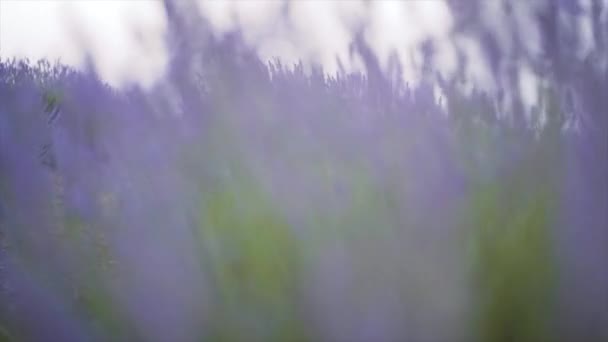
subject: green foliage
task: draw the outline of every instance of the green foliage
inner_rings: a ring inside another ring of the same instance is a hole
[[[212,273],[217,294],[213,340],[229,341],[248,340],[278,341],[299,339],[303,336],[300,332],[296,315],[297,279],[298,272],[296,244],[290,228],[283,217],[273,209],[261,190],[244,178],[236,178],[230,183],[225,185],[208,196],[202,208],[201,240],[208,260],[205,260]]]
[[[76,309],[82,312],[93,323],[94,327],[110,338],[125,338],[134,334],[130,325],[130,321],[121,310],[108,289],[108,281],[112,279],[114,262],[104,237],[100,230],[76,215],[66,215],[63,227],[64,231],[62,238],[64,253],[69,253],[80,260],[85,260],[85,268],[74,270],[73,276],[69,282],[71,289],[69,290]]]
[[[8,342],[15,341],[15,340],[10,333],[6,328],[0,325],[0,342]]]
[[[550,232],[550,223],[552,200],[546,191],[539,191],[527,197],[519,195],[524,191],[516,179],[509,188],[491,184],[478,192],[473,201],[472,226],[473,268],[478,291],[474,295],[479,305],[477,320],[478,337],[480,341],[550,341],[553,337],[549,329],[552,318],[555,272]]]

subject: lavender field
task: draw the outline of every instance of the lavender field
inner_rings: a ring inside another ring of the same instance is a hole
[[[0,341],[520,341],[608,341],[608,2],[565,1],[501,7],[507,21],[493,28],[481,16],[484,1],[446,2],[453,23],[449,36],[458,57],[452,73],[440,71],[438,40],[421,41],[415,83],[402,76],[409,71],[396,57],[385,64],[363,26],[354,31],[348,55],[362,61],[362,71],[350,70],[339,61],[336,72],[328,72],[323,64],[261,58],[242,27],[217,35],[206,17],[194,15],[182,2],[164,1],[169,30],[166,39],[172,51],[166,73],[150,87],[108,85],[92,65],[80,70],[59,62],[0,57]],[[523,66],[535,79],[532,103],[520,90]],[[518,16],[531,20],[538,44],[531,49],[529,33],[521,32]],[[492,86],[474,82],[476,65],[487,65]],[[585,43],[574,20],[586,16],[591,30]],[[465,40],[479,47],[476,60],[467,55]]]

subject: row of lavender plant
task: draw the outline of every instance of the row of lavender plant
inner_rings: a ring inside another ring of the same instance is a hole
[[[92,71],[77,72],[61,65],[0,60],[0,283],[0,335],[17,340],[196,340],[412,340],[599,340],[606,337],[608,273],[601,266],[607,255],[607,192],[606,99],[608,80],[596,62],[573,60],[546,73],[537,112],[547,114],[547,122],[541,128],[535,118],[517,122],[519,106],[506,113],[496,111],[498,99],[482,92],[463,93],[456,82],[427,80],[414,87],[390,81],[361,42],[355,49],[364,58],[368,75],[342,73],[330,78],[319,68],[304,74],[303,67],[261,62],[234,34],[218,40],[206,39],[202,48],[180,47],[166,77],[150,92],[137,89],[115,90],[103,84]],[[440,101],[432,95],[437,84],[445,95]],[[563,60],[567,54],[560,52],[548,57]]]

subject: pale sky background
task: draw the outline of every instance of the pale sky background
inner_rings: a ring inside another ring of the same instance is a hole
[[[478,62],[469,64],[467,72],[473,84],[491,90],[495,84],[481,56],[477,42],[463,36],[450,37],[453,19],[445,1],[330,1],[316,0],[291,2],[284,14],[284,2],[280,0],[218,1],[195,0],[200,14],[208,20],[216,36],[220,36],[233,29],[241,28],[247,43],[265,60],[278,57],[290,64],[301,59],[307,67],[314,63],[322,64],[329,74],[338,71],[337,56],[348,71],[365,71],[361,61],[350,56],[348,48],[357,30],[364,26],[363,37],[378,57],[382,68],[387,70],[391,54],[396,54],[403,66],[405,80],[415,84],[420,78],[418,73],[421,57],[414,47],[427,38],[433,38],[437,41],[438,57],[436,67],[447,75],[456,69],[456,42],[468,56]],[[63,63],[82,68],[87,52],[101,77],[114,86],[135,83],[150,87],[164,73],[170,54],[166,45],[167,21],[162,2],[153,0],[0,0],[0,54],[2,58],[27,57],[34,61],[44,57],[53,61],[59,58]],[[515,1],[514,11],[520,11],[517,23],[525,34],[527,48],[533,53],[538,53],[540,45],[538,31],[533,21],[529,3]],[[537,79],[526,66],[521,65],[521,90],[525,103],[535,103]],[[482,18],[499,29],[506,20],[498,7],[498,1],[488,1],[484,3]],[[504,51],[508,51],[509,43],[506,37],[501,42]],[[536,0],[534,6],[541,6],[546,0]],[[589,29],[581,31],[589,33],[591,23],[581,23]]]
[[[330,74],[338,71],[337,56],[347,70],[364,71],[362,61],[350,57],[348,49],[357,28],[367,24],[364,37],[378,56],[383,66],[387,68],[389,55],[396,51],[405,66],[405,76],[412,81],[417,77],[415,68],[420,58],[410,50],[425,37],[441,38],[451,27],[451,17],[444,1],[375,1],[367,5],[362,1],[297,1],[290,4],[286,16],[280,15],[285,2],[276,0],[230,1],[209,1],[197,0],[197,8],[204,17],[208,19],[216,35],[221,35],[233,29],[242,28],[247,43],[256,48],[261,58],[268,59],[279,57],[287,63],[293,63],[301,59],[305,64],[320,63]],[[78,67],[83,65],[86,52],[90,54],[100,75],[114,86],[126,82],[137,82],[150,85],[162,73],[170,55],[164,41],[168,23],[161,2],[153,0],[124,1],[120,0],[70,1],[48,0],[0,0],[0,40],[3,57],[27,57],[34,60],[44,57],[53,60],[59,58],[65,63]],[[455,68],[455,59],[446,47],[444,67],[448,70]],[[143,33],[144,41],[137,40],[134,31]]]

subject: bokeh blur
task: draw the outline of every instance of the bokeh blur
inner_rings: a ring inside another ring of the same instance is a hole
[[[0,340],[15,341],[525,341],[608,341],[608,20],[608,1],[529,1],[207,1],[154,1],[155,30],[133,28],[132,36],[85,43],[88,31],[105,29],[88,21],[77,45],[67,32],[77,31],[77,20],[63,28],[73,61],[63,62],[44,49],[40,61],[18,55],[19,32],[0,27],[12,43],[0,47]],[[130,54],[120,49],[140,41],[151,49]],[[0,0],[0,12],[15,1]],[[97,1],[96,9],[119,2]],[[146,59],[157,47],[163,54]],[[132,9],[148,1],[130,1]],[[21,24],[25,36],[34,34]]]

